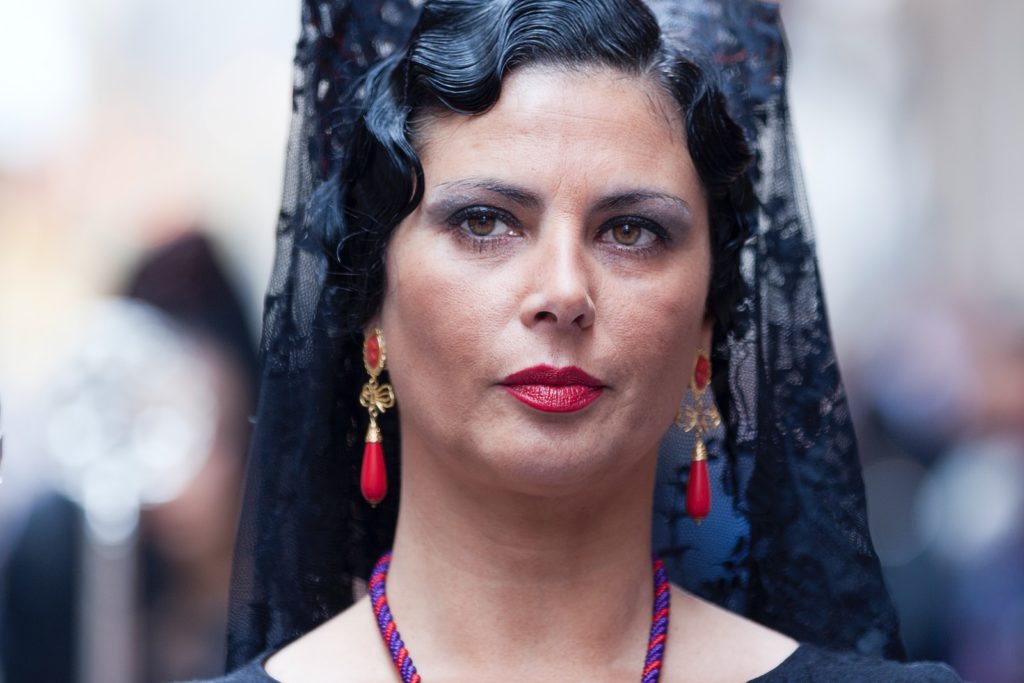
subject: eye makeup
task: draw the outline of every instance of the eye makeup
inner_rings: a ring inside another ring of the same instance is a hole
[[[673,195],[658,192],[640,191],[630,191],[603,198],[597,205],[596,212],[610,216],[609,221],[635,220],[643,227],[649,227],[656,232],[660,229],[660,236],[669,241],[684,240],[692,230],[693,215],[690,205],[682,199]]]
[[[516,239],[521,236],[520,223],[516,218],[506,211],[495,207],[483,205],[471,205],[459,209],[440,222],[461,243],[472,247],[475,251],[483,252],[504,246],[511,239]]]
[[[653,251],[667,246],[672,243],[673,239],[669,232],[656,222],[637,216],[620,216],[612,219],[600,227],[597,234],[598,240],[614,248],[629,251]]]
[[[478,252],[507,247],[509,240],[523,237],[528,231],[527,227],[544,209],[538,196],[522,188],[494,181],[473,180],[443,183],[431,194],[435,196],[424,204],[423,212],[429,223],[452,232],[461,243],[471,246]],[[593,235],[594,243],[618,256],[653,256],[685,241],[692,232],[692,210],[685,200],[670,194],[642,189],[619,192],[603,197],[591,206],[584,221],[598,225]],[[517,212],[525,212],[526,224],[511,210],[515,206]],[[489,223],[494,227],[486,231]]]

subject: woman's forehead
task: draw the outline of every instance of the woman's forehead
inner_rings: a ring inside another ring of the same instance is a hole
[[[699,180],[687,150],[682,120],[667,96],[652,81],[606,68],[569,69],[549,67],[524,69],[506,78],[500,98],[488,112],[474,116],[452,115],[434,118],[422,125],[418,142],[428,191],[462,177],[500,176],[520,184],[547,186],[560,185],[570,179],[590,185],[641,185],[674,192],[699,191]]]

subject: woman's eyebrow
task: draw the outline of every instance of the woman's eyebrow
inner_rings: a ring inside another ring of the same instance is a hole
[[[637,190],[614,194],[603,198],[597,202],[595,208],[600,211],[609,211],[632,207],[649,201],[666,202],[685,212],[688,217],[693,214],[689,204],[681,198],[670,194],[655,191]]]
[[[437,186],[438,190],[459,192],[474,191],[483,191],[500,195],[512,202],[526,208],[537,209],[541,203],[538,195],[524,188],[492,179],[471,178],[457,180],[444,183]]]
[[[482,191],[499,195],[523,207],[534,209],[541,207],[541,201],[538,195],[523,187],[488,178],[468,178],[445,182],[436,187],[441,191],[459,193]],[[684,212],[688,217],[692,215],[692,209],[686,201],[674,195],[651,190],[632,190],[603,197],[597,202],[594,208],[599,211],[618,210],[653,201],[672,204],[676,208]]]

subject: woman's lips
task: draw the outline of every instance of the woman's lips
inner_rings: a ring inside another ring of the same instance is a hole
[[[604,384],[581,369],[574,366],[560,368],[544,365],[539,365],[511,374],[503,380],[502,384],[511,395],[525,404],[536,409],[547,412],[574,412],[582,409],[598,398],[604,389]]]

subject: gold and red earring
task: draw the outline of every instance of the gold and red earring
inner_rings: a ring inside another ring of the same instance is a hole
[[[362,495],[371,506],[375,506],[383,500],[387,491],[387,477],[380,431],[376,418],[395,404],[394,391],[389,383],[378,383],[378,378],[385,368],[386,358],[386,349],[382,330],[376,326],[364,341],[363,348],[363,362],[370,379],[363,385],[360,395],[360,404],[369,410],[369,425],[366,433],[365,444],[361,469],[360,484]]]
[[[686,494],[686,507],[688,515],[698,524],[709,514],[711,505],[711,494],[707,462],[707,450],[704,440],[704,434],[716,428],[721,424],[720,415],[713,403],[706,401],[704,396],[710,384],[711,372],[710,357],[704,349],[698,349],[697,359],[690,383],[693,405],[680,411],[678,423],[686,432],[694,431],[694,448]]]

